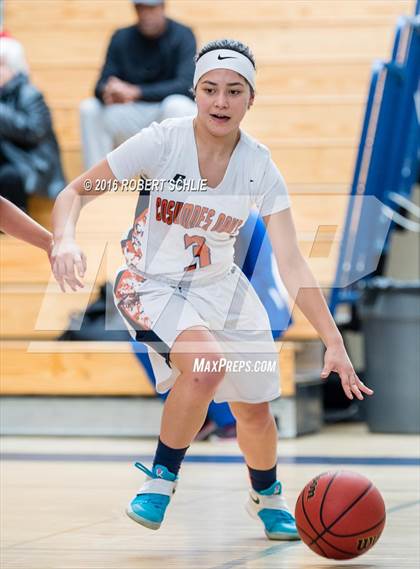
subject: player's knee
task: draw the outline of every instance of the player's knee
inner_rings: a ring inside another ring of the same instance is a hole
[[[216,354],[205,354],[201,355],[198,355],[192,358],[188,375],[191,387],[197,394],[203,398],[207,398],[212,399],[217,388],[223,379],[225,374],[224,363],[224,359],[222,355]]]
[[[223,374],[206,373],[208,374],[193,374],[192,379],[191,377],[192,388],[197,395],[202,399],[209,400],[213,399],[215,393],[218,387],[224,376]]]

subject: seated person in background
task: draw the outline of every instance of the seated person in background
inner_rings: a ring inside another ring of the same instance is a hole
[[[61,166],[58,145],[53,130],[50,112],[40,91],[30,83],[27,64],[21,44],[14,39],[4,34],[0,37],[1,46],[0,55],[0,195],[4,196],[23,210],[27,209],[27,194],[41,193],[54,199],[66,184]]]
[[[95,89],[96,99],[88,99],[82,102],[80,107],[82,140],[85,169],[89,168],[105,157],[107,153],[143,128],[155,121],[159,122],[165,119],[196,114],[196,108],[190,92],[194,71],[194,58],[196,50],[196,41],[191,29],[165,16],[165,8],[163,0],[131,0],[134,5],[138,20],[135,25],[117,30],[112,37],[107,53],[105,63]]]

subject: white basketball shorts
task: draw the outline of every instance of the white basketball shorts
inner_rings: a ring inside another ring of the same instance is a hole
[[[272,337],[268,316],[254,289],[240,269],[234,264],[225,275],[216,282],[199,286],[190,286],[186,283],[174,284],[160,280],[145,278],[123,266],[118,272],[114,289],[114,299],[132,337],[147,345],[156,380],[156,390],[162,394],[173,386],[180,372],[170,360],[170,351],[180,333],[194,326],[202,326],[209,329],[222,348],[224,357],[221,363],[225,375],[216,392],[214,400],[218,402],[231,401],[257,403],[273,400],[280,395],[279,353]],[[195,371],[207,371],[209,364],[205,357],[194,361]],[[200,354],[201,350],[193,350]]]

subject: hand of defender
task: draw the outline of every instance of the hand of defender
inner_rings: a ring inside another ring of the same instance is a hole
[[[83,289],[84,285],[79,279],[84,277],[86,270],[86,256],[76,243],[72,240],[65,240],[54,244],[50,258],[51,265],[54,276],[63,292],[66,292],[65,285],[66,283],[73,291],[77,291],[78,286]]]
[[[353,399],[355,395],[360,400],[364,399],[363,394],[371,395],[373,394],[373,390],[367,387],[358,377],[354,369],[343,345],[336,347],[331,347],[327,348],[324,358],[324,367],[320,377],[326,380],[331,372],[336,372],[340,377],[343,389],[346,395],[349,399]]]

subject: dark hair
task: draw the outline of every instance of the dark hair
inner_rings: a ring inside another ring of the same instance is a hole
[[[196,64],[200,58],[207,53],[215,50],[222,49],[229,49],[237,52],[247,57],[252,64],[255,70],[256,66],[254,55],[248,46],[237,40],[229,39],[221,39],[219,40],[214,40],[206,44],[198,53],[195,58]],[[251,94],[253,97],[255,93],[253,87],[247,82],[250,86]],[[192,87],[191,91],[194,96],[195,94],[194,90]]]
[[[220,49],[229,49],[237,52],[243,55],[249,59],[256,70],[256,65],[254,56],[249,47],[237,40],[229,39],[221,39],[219,40],[215,40],[208,43],[200,50],[195,59],[196,62],[204,55],[209,52]]]

